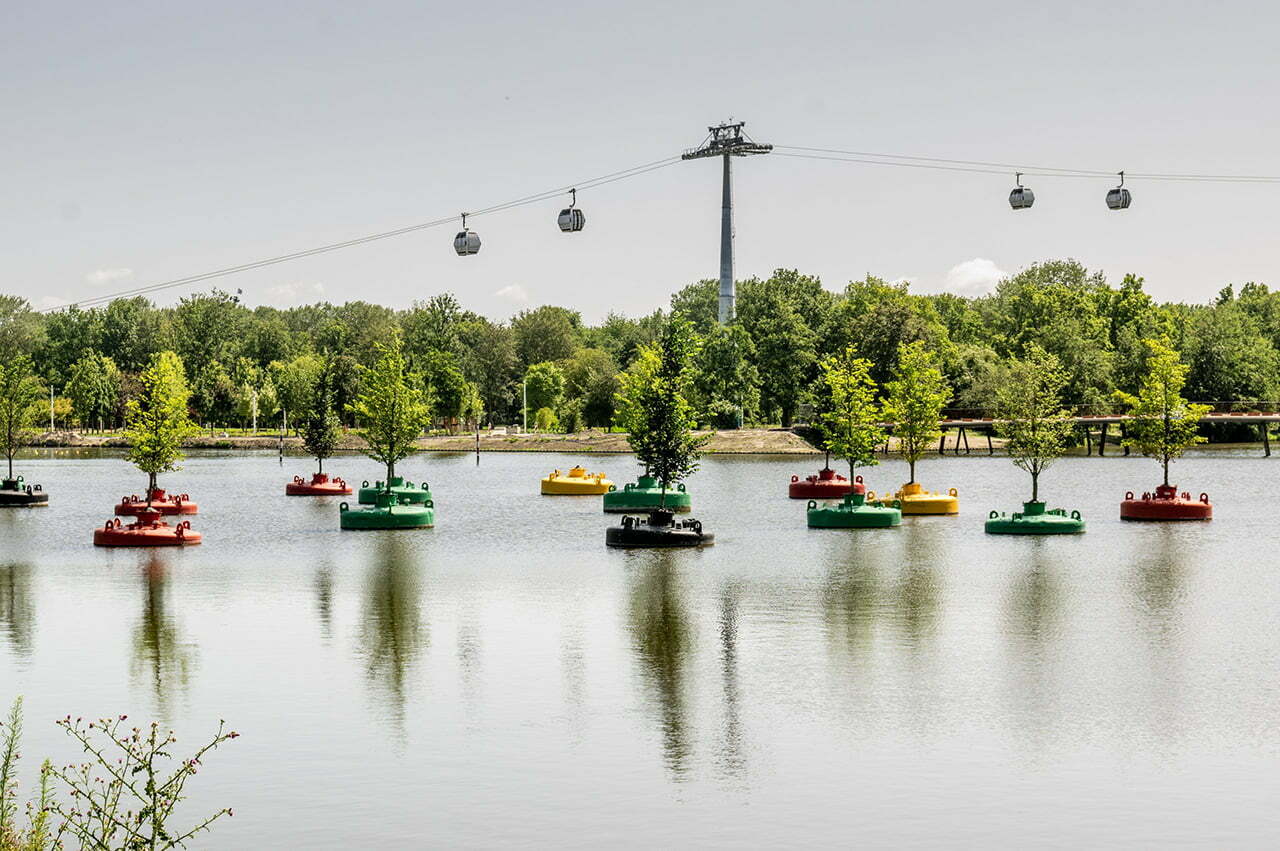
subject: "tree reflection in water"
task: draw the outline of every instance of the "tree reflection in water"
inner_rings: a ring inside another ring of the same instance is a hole
[[[316,598],[316,605],[322,638],[326,644],[331,640],[332,633],[333,603],[333,572],[331,564],[326,560],[317,571],[314,583]]]
[[[683,554],[660,551],[637,553],[630,589],[630,628],[633,648],[646,683],[653,692],[650,704],[657,704],[666,765],[678,781],[688,773],[692,750],[686,714],[686,683],[692,658],[692,634],[677,578],[678,564]]]
[[[32,636],[34,631],[35,610],[30,589],[31,567],[21,563],[0,564],[0,635],[18,657],[29,657],[33,648]]]
[[[406,676],[428,642],[430,635],[421,620],[420,603],[421,584],[418,570],[403,532],[374,533],[380,536],[373,565],[368,573],[364,595],[363,619],[359,639],[359,650],[365,661],[366,673],[370,681],[384,692],[393,719],[403,722],[406,699]]]
[[[179,693],[185,692],[196,665],[198,653],[195,643],[183,642],[177,620],[168,610],[168,564],[163,554],[154,551],[147,554],[142,573],[144,594],[140,620],[133,632],[133,656],[130,674],[135,678],[146,677],[150,682],[158,711],[164,717],[170,717],[170,701]]]
[[[723,738],[719,750],[719,764],[722,771],[727,777],[742,777],[746,772],[743,728],[740,710],[740,689],[738,669],[738,590],[727,584],[721,591],[719,630],[724,703]]]
[[[935,636],[940,602],[940,575],[935,565],[947,563],[946,555],[939,548],[939,539],[943,537],[935,521],[946,521],[951,518],[909,518],[897,529],[901,571],[898,582],[893,591],[898,623],[911,650],[920,651],[925,641]]]

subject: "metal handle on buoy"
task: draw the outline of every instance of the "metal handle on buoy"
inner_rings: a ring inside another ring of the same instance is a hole
[[[812,510],[816,509],[817,505],[816,500],[809,500],[807,504],[807,509]]]
[[[1131,490],[1126,492],[1125,500],[1128,501],[1133,500],[1134,494]]]
[[[1081,515],[1079,510],[1073,510],[1071,514],[1072,519],[1077,521],[1081,519]]]
[[[948,495],[952,497],[958,497],[958,490],[953,487],[948,489]]]
[[[1202,492],[1199,498],[1201,503],[1208,504],[1209,500],[1207,493]]]

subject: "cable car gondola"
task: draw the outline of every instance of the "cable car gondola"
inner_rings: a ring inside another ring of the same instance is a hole
[[[1018,172],[1016,175],[1017,186],[1010,192],[1009,199],[1009,203],[1014,210],[1025,209],[1029,208],[1033,205],[1035,196],[1030,188],[1022,186],[1020,178],[1022,173]]]
[[[570,206],[560,211],[557,221],[560,230],[567,233],[581,231],[585,225],[585,216],[581,209],[576,207],[576,188],[570,190],[572,199]]]
[[[475,255],[480,251],[481,241],[477,233],[466,228],[466,213],[462,213],[462,230],[457,233],[453,243],[455,250],[459,256]]]
[[[1127,209],[1131,203],[1131,194],[1129,190],[1124,187],[1124,171],[1119,171],[1120,184],[1108,192],[1106,198],[1106,202],[1109,209],[1114,210],[1120,210]]]

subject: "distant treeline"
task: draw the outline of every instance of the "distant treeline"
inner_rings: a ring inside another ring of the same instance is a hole
[[[158,308],[143,297],[117,300],[102,308],[37,314],[23,298],[0,295],[0,355],[29,354],[42,381],[54,388],[59,425],[106,429],[120,424],[125,401],[138,390],[136,376],[154,352],[171,349],[182,356],[192,390],[193,416],[207,427],[273,426],[302,419],[316,375],[327,365],[343,418],[375,353],[373,342],[399,331],[413,370],[430,393],[438,427],[520,422],[525,395],[530,425],[554,431],[611,425],[620,375],[674,314],[689,320],[698,337],[687,392],[701,426],[731,427],[741,410],[745,423],[789,424],[807,409],[823,357],[850,347],[873,363],[872,377],[883,384],[895,368],[900,344],[920,340],[936,354],[951,388],[951,408],[987,411],[1012,359],[1036,344],[1058,358],[1069,377],[1063,400],[1072,408],[1112,410],[1114,390],[1135,392],[1144,370],[1145,338],[1167,338],[1190,369],[1185,395],[1192,400],[1222,403],[1280,397],[1280,294],[1256,283],[1224,287],[1209,304],[1158,304],[1144,291],[1142,278],[1127,274],[1117,286],[1073,260],[1038,263],[1000,282],[989,296],[921,295],[875,277],[849,283],[840,293],[825,290],[818,279],[789,269],[739,283],[736,322],[724,328],[717,324],[717,282],[701,281],[675,292],[669,308],[638,319],[612,314],[599,325],[586,325],[577,311],[551,305],[523,311],[504,323],[465,310],[452,295],[442,294],[399,311],[361,301],[290,308],[248,307],[221,291],[184,297],[175,307]]]

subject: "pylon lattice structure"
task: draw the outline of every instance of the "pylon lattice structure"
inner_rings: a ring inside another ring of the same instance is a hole
[[[732,185],[731,158],[760,154],[766,154],[772,151],[773,145],[753,141],[743,131],[746,122],[737,122],[708,127],[709,135],[699,147],[684,152],[681,159],[688,160],[712,157],[723,157],[723,178],[718,317],[720,324],[726,324],[734,319],[736,294],[734,275]]]

